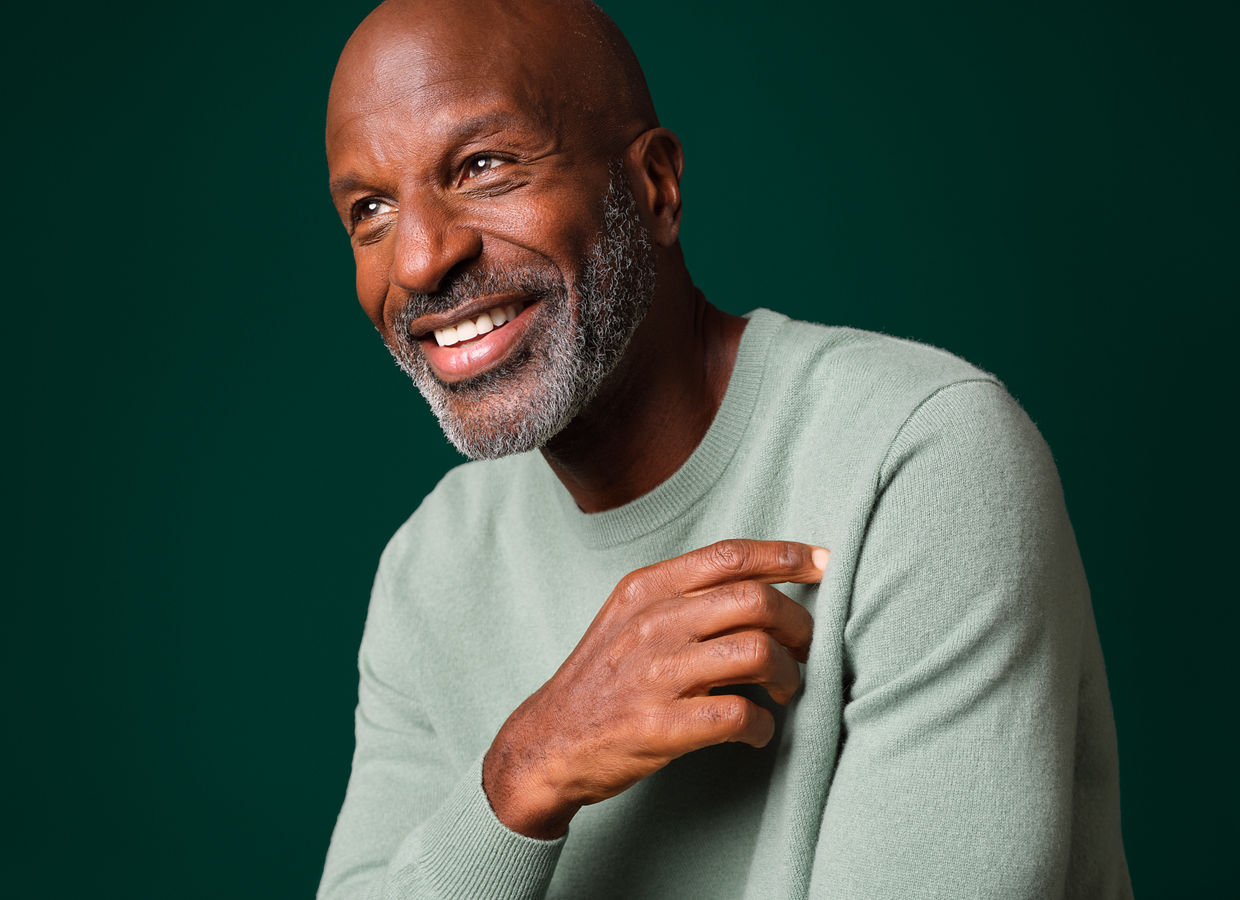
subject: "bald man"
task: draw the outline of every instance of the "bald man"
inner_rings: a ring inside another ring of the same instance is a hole
[[[332,198],[353,245],[360,304],[469,463],[450,472],[388,544],[379,566],[362,644],[354,766],[320,886],[320,897],[1129,897],[1120,835],[1114,727],[1087,589],[1051,457],[1035,428],[994,378],[941,351],[865,332],[797,323],[764,309],[739,318],[713,307],[693,284],[680,251],[682,145],[658,120],[638,64],[617,28],[596,6],[577,0],[413,0],[380,5],[347,42],[331,88],[326,135]],[[400,490],[402,459],[384,452],[374,460],[381,478]]]

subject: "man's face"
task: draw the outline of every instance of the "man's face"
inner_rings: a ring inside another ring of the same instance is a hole
[[[621,356],[654,295],[654,255],[613,146],[605,148],[516,61],[457,41],[426,47],[399,46],[371,55],[369,69],[334,86],[328,121],[328,156],[333,198],[354,245],[359,299],[400,365],[411,375],[454,444],[469,457],[492,457],[542,446],[583,408]]]

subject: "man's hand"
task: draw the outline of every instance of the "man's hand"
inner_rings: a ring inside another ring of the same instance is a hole
[[[496,815],[508,828],[535,838],[559,837],[580,807],[615,796],[687,752],[733,740],[763,747],[774,734],[771,713],[741,696],[709,694],[716,686],[759,683],[777,703],[788,704],[801,684],[797,661],[805,662],[812,634],[811,614],[770,584],[784,582],[815,583],[821,580],[827,559],[826,550],[795,542],[727,540],[636,571],[621,579],[572,653],[553,676],[506,720],[483,762],[483,785]]]

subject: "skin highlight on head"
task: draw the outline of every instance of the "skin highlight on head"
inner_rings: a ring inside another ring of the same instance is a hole
[[[668,477],[697,445],[720,403],[744,322],[714,310],[693,286],[679,251],[681,148],[675,136],[658,125],[641,70],[619,31],[594,4],[574,0],[510,3],[485,0],[386,2],[362,23],[342,54],[329,98],[327,144],[334,202],[354,245],[359,300],[399,363],[413,376],[452,440],[467,456],[489,457],[538,447],[582,508],[591,511],[625,503]],[[526,305],[519,316],[483,340],[438,347],[433,331],[509,301]],[[663,433],[666,452],[653,459],[640,434]]]

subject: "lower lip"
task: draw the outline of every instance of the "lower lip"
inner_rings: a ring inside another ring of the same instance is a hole
[[[445,383],[455,383],[475,377],[500,364],[518,343],[526,330],[539,302],[530,303],[512,320],[486,334],[468,342],[451,346],[439,346],[433,333],[421,339],[423,350],[434,374]]]

